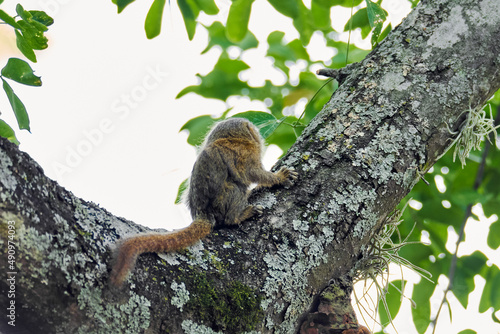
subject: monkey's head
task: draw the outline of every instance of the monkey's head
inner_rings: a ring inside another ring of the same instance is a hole
[[[249,121],[245,119],[241,118],[232,118],[216,123],[212,129],[207,136],[205,144],[209,144],[219,139],[224,138],[245,138],[255,142],[259,145],[263,144],[262,143],[262,139],[260,135],[259,131],[255,125]]]

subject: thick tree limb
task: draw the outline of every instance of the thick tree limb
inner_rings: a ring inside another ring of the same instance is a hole
[[[9,334],[22,327],[47,333],[210,333],[209,327],[216,331],[234,333],[254,330],[264,333],[296,333],[311,313],[322,312],[320,294],[333,282],[349,282],[373,234],[379,231],[385,219],[419,179],[419,174],[426,172],[451,143],[449,129],[458,130],[468,109],[480,106],[500,87],[500,15],[500,3],[496,0],[428,0],[423,2],[366,59],[344,76],[340,87],[279,164],[295,168],[301,175],[292,187],[257,194],[254,200],[265,208],[264,216],[233,229],[221,229],[185,252],[165,255],[147,255],[140,257],[135,271],[122,291],[111,291],[108,283],[110,248],[119,237],[145,230],[76,197],[44,176],[41,168],[27,155],[0,138],[0,267],[2,273],[14,272],[15,282],[1,279],[1,305],[15,301],[15,327],[7,327]],[[15,232],[15,263],[8,263],[9,221]],[[7,297],[14,286],[15,298]]]

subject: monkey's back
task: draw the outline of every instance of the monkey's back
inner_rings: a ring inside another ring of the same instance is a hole
[[[200,153],[194,165],[189,184],[187,203],[193,218],[202,217],[207,218],[212,221],[215,225],[224,224],[231,224],[230,220],[235,218],[227,215],[228,213],[247,205],[247,191],[250,184],[246,174],[246,163],[248,159],[248,155],[255,151],[255,144],[248,140],[244,140],[233,138],[224,138],[215,141],[206,146]]]

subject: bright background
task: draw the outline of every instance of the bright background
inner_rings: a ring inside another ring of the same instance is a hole
[[[26,105],[31,121],[31,132],[16,130],[21,149],[31,155],[43,168],[46,174],[79,197],[97,203],[114,214],[150,227],[172,229],[188,225],[191,220],[184,205],[174,205],[178,185],[189,176],[195,157],[195,149],[186,143],[187,134],[178,131],[187,120],[202,114],[219,115],[229,107],[234,107],[234,113],[250,110],[265,110],[264,105],[241,98],[230,98],[227,103],[204,99],[192,93],[177,100],[175,96],[186,86],[197,84],[196,73],[204,75],[210,71],[218,58],[220,51],[215,49],[201,56],[207,42],[207,33],[199,26],[193,41],[188,40],[180,12],[175,1],[171,1],[164,14],[164,22],[161,35],[153,40],[146,39],[142,24],[152,1],[138,1],[132,4],[120,15],[111,0],[104,1],[90,0],[22,0],[23,8],[44,10],[56,20],[49,30],[49,49],[37,53],[38,63],[31,65],[41,77],[44,85],[40,88],[28,87],[12,83],[13,89]],[[274,30],[284,31],[289,40],[297,38],[291,20],[279,14],[263,0],[255,0],[249,28],[261,42],[258,49],[248,51],[243,59],[252,67],[245,74],[251,85],[259,86],[266,78],[278,84],[283,82],[284,77],[272,67],[272,60],[264,58],[267,34]],[[23,58],[17,50],[12,30],[0,24],[0,68],[13,56]],[[408,2],[400,0],[384,0],[384,6],[389,12],[389,20],[395,27],[410,10]],[[334,50],[326,47],[321,37],[314,35],[308,48],[312,58],[328,61],[334,54]],[[332,12],[332,21],[337,31],[341,31],[350,14],[350,10],[342,10],[337,5]],[[396,326],[400,334],[415,332],[407,311],[397,317]],[[14,127],[16,122],[7,99],[0,93],[0,109],[3,119]],[[231,2],[227,0],[219,2],[220,14],[215,18],[201,15],[202,22],[209,24],[216,19],[224,22]],[[281,153],[277,147],[269,147],[264,163],[269,169]],[[5,0],[1,7],[11,15],[18,1]],[[461,316],[461,307],[457,301],[455,319],[470,322],[470,314]],[[350,41],[369,49],[368,43],[360,41],[359,34],[353,34]],[[454,333],[453,327],[444,323],[445,333]],[[489,322],[478,314],[473,323]],[[491,328],[484,328],[481,333],[499,333]],[[471,300],[469,307],[477,307],[478,300]],[[348,35],[342,34],[340,38],[346,42]],[[481,291],[483,285],[479,281],[476,288]],[[441,296],[436,296],[435,303],[439,302]]]
[[[264,105],[239,98],[230,98],[227,103],[204,99],[194,94],[189,94],[176,101],[175,96],[186,86],[197,84],[196,73],[207,74],[212,68],[221,52],[216,49],[200,56],[207,44],[207,33],[199,26],[193,41],[188,40],[183,21],[175,1],[167,2],[161,36],[148,41],[142,26],[151,1],[136,1],[118,16],[116,7],[111,1],[39,0],[23,0],[24,9],[42,9],[56,21],[48,30],[49,48],[37,53],[38,63],[31,65],[37,75],[42,76],[43,87],[26,87],[12,82],[13,88],[27,108],[31,123],[31,132],[16,130],[21,149],[31,155],[43,168],[46,174],[79,197],[99,204],[114,214],[147,226],[171,229],[190,224],[190,218],[183,205],[174,205],[178,184],[189,176],[195,157],[195,149],[186,143],[187,133],[178,133],[181,126],[189,119],[202,114],[219,115],[229,107],[234,107],[234,113],[249,110],[265,110]],[[284,81],[282,74],[272,67],[272,61],[263,57],[267,48],[266,37],[273,30],[283,30],[289,40],[297,38],[290,19],[278,14],[266,1],[258,0],[253,4],[249,28],[261,42],[258,49],[248,51],[244,60],[252,67],[246,73],[251,85],[260,85],[266,78],[278,84]],[[23,58],[17,50],[12,29],[0,25],[0,67],[4,66],[8,58],[14,55]],[[334,54],[334,50],[326,47],[322,39],[315,35],[310,45],[317,59],[329,60]],[[399,22],[410,9],[407,3],[401,5],[395,0],[387,5],[393,22]],[[7,99],[0,94],[0,109],[4,120],[13,127],[17,125]],[[334,10],[332,14],[334,24],[340,32],[350,14],[350,10]],[[266,167],[270,168],[282,152],[276,147],[270,147],[265,160]],[[225,21],[231,1],[218,2],[220,13],[216,19]],[[17,2],[6,0],[1,7],[9,13],[14,13]],[[201,20],[209,25],[214,19],[201,13]],[[354,34],[351,39],[359,44],[359,38]]]

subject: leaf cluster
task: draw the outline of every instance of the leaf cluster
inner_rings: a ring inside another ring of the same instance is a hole
[[[23,8],[21,4],[16,5],[16,16],[11,16],[4,11],[0,9],[0,22],[8,25],[13,28],[16,38],[16,44],[18,48],[26,58],[33,62],[37,61],[34,50],[42,50],[48,48],[48,39],[44,34],[53,23],[53,19],[44,12],[32,10],[28,11]],[[28,114],[25,106],[6,79],[8,79],[24,85],[33,86],[41,86],[42,84],[40,77],[36,76],[31,67],[26,61],[16,58],[10,58],[2,70],[0,76],[4,90],[15,115],[19,129],[23,129],[30,130],[30,126]],[[0,119],[0,136],[5,137],[14,143],[19,144],[14,131],[6,122]]]
[[[232,3],[229,13],[227,25],[217,21],[208,26],[204,26],[209,35],[209,41],[204,53],[213,48],[222,49],[222,53],[211,72],[203,76],[199,74],[200,84],[183,88],[177,99],[189,93],[194,93],[207,98],[217,99],[226,102],[230,96],[244,96],[253,101],[261,101],[266,109],[260,116],[257,111],[244,115],[258,126],[262,124],[262,119],[266,120],[265,130],[261,133],[269,144],[275,144],[285,151],[291,146],[306,125],[317,113],[327,101],[336,86],[336,82],[322,82],[312,72],[312,68],[330,66],[336,68],[343,67],[348,63],[362,60],[370,52],[350,44],[336,40],[337,32],[331,27],[330,16],[330,8],[335,5],[326,1],[313,1],[310,9],[306,8],[301,1],[280,2],[270,1],[271,5],[282,14],[291,18],[301,37],[288,42],[283,31],[273,31],[267,36],[266,58],[272,60],[274,66],[285,78],[285,82],[279,86],[267,79],[261,86],[255,87],[242,80],[242,74],[251,68],[243,59],[244,52],[259,47],[259,42],[252,32],[248,30],[248,20],[252,1],[247,2],[238,0]],[[321,34],[327,46],[335,50],[338,54],[327,64],[321,61],[312,61],[306,46],[314,32]],[[205,115],[192,119],[181,128],[190,131],[188,142],[193,145],[199,145],[204,135],[213,122],[227,117],[228,109],[221,118],[213,119]],[[229,50],[234,51],[238,56],[230,56]],[[365,12],[367,26],[371,23]],[[305,101],[309,101],[304,108]],[[321,90],[325,85],[327,89]]]

